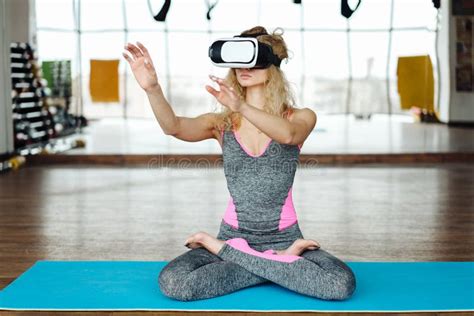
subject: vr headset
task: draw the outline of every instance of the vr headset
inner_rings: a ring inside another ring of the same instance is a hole
[[[259,34],[243,35],[237,35],[232,38],[224,38],[215,40],[209,48],[208,55],[210,57],[212,64],[219,67],[240,68],[245,68],[264,69],[270,67],[272,64],[280,68],[281,60],[278,56],[274,54],[271,46],[260,42],[255,38],[260,35],[269,35],[265,33],[257,33]]]

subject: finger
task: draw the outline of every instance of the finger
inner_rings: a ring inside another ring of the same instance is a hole
[[[128,46],[133,53],[135,58],[138,58],[143,56],[142,52],[134,45],[130,43],[128,43]]]
[[[135,46],[133,46],[132,49],[137,57],[137,58],[144,57],[142,52]]]
[[[224,82],[224,80],[220,78],[213,75],[209,75],[209,77],[210,79],[218,84],[223,84]]]
[[[231,89],[229,88],[225,85],[221,83],[219,83],[219,84],[221,91],[223,91],[227,94],[231,96],[235,96],[234,95],[233,91],[229,90]]]
[[[218,84],[223,85],[229,89],[231,88],[230,86],[224,79],[220,78],[214,76],[215,80]]]
[[[223,81],[224,80],[220,78],[213,75],[209,75],[209,78],[217,83],[219,83]]]
[[[129,44],[127,44],[124,46],[127,51],[132,55],[134,61],[139,57],[137,56],[135,51],[133,51],[132,47],[129,46]]]
[[[133,53],[128,47],[129,46],[125,45],[124,48],[130,55],[126,55],[133,61],[135,61],[135,57]],[[132,57],[129,56],[131,55]]]
[[[151,60],[150,54],[149,53],[146,47],[141,43],[137,41],[137,46],[140,48],[144,55],[145,56],[149,58]]]
[[[223,90],[228,94],[233,97],[237,97],[237,93],[236,93],[234,88],[229,85],[222,80],[223,81],[218,82],[219,86],[220,86],[221,90]]]
[[[132,58],[126,53],[124,52],[122,53],[125,59],[127,60],[130,65],[134,62],[133,61]]]
[[[216,82],[219,86],[226,86],[226,85],[223,79],[217,77],[212,75],[209,75],[209,77],[212,81]]]
[[[213,96],[217,98],[219,94],[220,91],[215,90],[215,89],[210,86],[207,85],[205,86],[207,91],[213,95]]]
[[[133,49],[134,48],[143,56],[145,56],[145,54],[138,44],[131,44],[133,45]]]
[[[135,45],[131,43],[129,43],[129,47],[138,55],[136,56],[143,56],[143,54],[139,48]]]

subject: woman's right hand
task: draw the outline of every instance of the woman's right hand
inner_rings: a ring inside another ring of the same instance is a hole
[[[130,53],[132,57],[130,57],[127,53],[123,52],[123,55],[130,65],[132,71],[137,81],[142,88],[147,92],[148,92],[160,87],[155,69],[151,58],[148,51],[143,44],[137,42],[137,46],[130,43],[125,44],[125,49]]]

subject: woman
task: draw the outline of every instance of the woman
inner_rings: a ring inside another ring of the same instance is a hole
[[[225,174],[230,194],[229,202],[216,237],[201,231],[188,237],[185,244],[190,250],[169,262],[160,272],[159,285],[162,293],[171,298],[186,301],[215,297],[236,291],[243,288],[270,281],[299,293],[322,299],[333,300],[343,300],[351,296],[355,289],[355,277],[352,271],[345,263],[322,249],[316,241],[304,238],[298,224],[292,200],[292,186],[302,144],[314,128],[317,120],[316,114],[308,108],[299,109],[295,108],[292,94],[284,74],[278,66],[273,64],[263,69],[251,69],[231,68],[225,80],[210,76],[219,86],[219,90],[206,86],[207,91],[224,106],[221,113],[206,113],[194,118],[176,116],[164,97],[149,52],[140,42],[136,46],[128,43],[124,48],[132,55],[124,54],[140,86],[146,91],[155,116],[164,132],[182,140],[194,142],[214,137],[222,147]],[[282,36],[283,32],[268,34],[264,27],[257,26],[240,34],[256,37],[258,41],[269,45],[280,60],[288,58],[288,51]]]

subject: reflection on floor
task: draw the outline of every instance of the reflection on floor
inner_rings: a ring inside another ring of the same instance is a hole
[[[414,122],[412,117],[407,115],[373,115],[370,120],[357,120],[351,115],[328,115],[318,114],[318,121],[316,127],[303,145],[301,154],[391,154],[414,153],[474,153],[474,128],[449,127],[445,124],[423,123]],[[152,119],[103,119],[99,121],[92,121],[88,127],[84,128],[82,138],[86,140],[86,147],[65,152],[69,155],[120,154],[128,155],[151,154],[222,154],[221,148],[215,138],[199,142],[186,142],[164,134],[156,120]]]
[[[222,168],[138,168],[79,166],[62,166],[28,167],[0,176],[0,289],[6,286],[38,260],[170,260],[187,251],[184,242],[188,236],[201,230],[216,236],[229,196]],[[474,189],[474,164],[426,164],[380,165],[321,167],[297,170],[293,192],[294,204],[304,237],[318,241],[322,248],[346,261],[474,261],[474,213],[472,209],[472,193]]]

